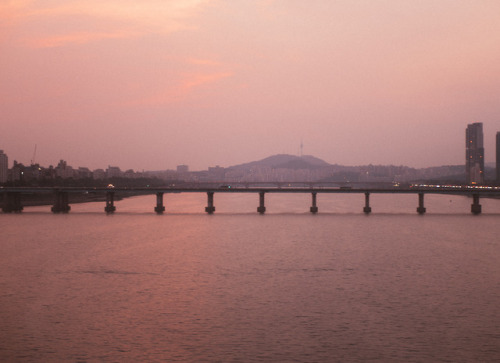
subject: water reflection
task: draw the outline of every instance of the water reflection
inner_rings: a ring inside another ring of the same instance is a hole
[[[498,329],[499,324],[500,288],[498,201],[482,200],[484,215],[470,215],[470,199],[430,196],[426,200],[427,214],[423,217],[416,214],[416,196],[373,196],[373,213],[367,217],[362,212],[363,196],[320,195],[318,199],[319,215],[309,214],[310,198],[306,195],[271,195],[265,200],[269,212],[264,216],[257,214],[258,195],[215,195],[216,214],[205,215],[206,195],[185,194],[165,197],[166,215],[158,216],[153,212],[155,196],[134,197],[117,202],[115,215],[104,214],[104,203],[75,204],[68,215],[52,215],[48,206],[28,208],[22,215],[1,215],[0,294],[1,342],[0,357],[3,361],[347,361],[494,361],[500,357]]]

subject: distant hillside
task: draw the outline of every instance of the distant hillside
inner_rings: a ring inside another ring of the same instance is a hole
[[[174,181],[179,180],[184,181],[205,182],[209,181],[233,183],[237,182],[327,182],[380,183],[393,183],[397,182],[406,183],[431,181],[435,183],[453,183],[460,184],[465,183],[465,165],[446,165],[435,167],[422,168],[418,169],[401,165],[369,165],[348,166],[336,164],[332,164],[311,155],[300,156],[285,154],[277,154],[260,160],[236,165],[225,168],[221,167],[210,168],[205,171],[182,173],[171,170],[147,174],[157,176],[165,180]],[[494,168],[485,167],[485,178],[487,182],[493,181],[496,176]]]
[[[443,180],[463,183],[465,179],[465,170],[463,165],[449,165],[417,169],[405,166],[383,165],[346,166],[328,163],[316,157],[308,155],[302,157],[288,154],[278,154],[263,159],[226,168],[225,173],[226,180],[263,181],[274,181],[278,180],[293,181],[302,181],[347,182],[385,182],[390,183],[395,181],[402,182],[433,180]],[[492,173],[487,169],[487,178]]]
[[[284,154],[277,154],[279,155],[274,155],[261,160],[233,166],[228,168],[229,169],[237,170],[254,168],[261,167],[267,167],[273,169],[291,169],[295,170],[302,169],[310,169],[308,170],[329,166],[330,164],[320,159],[313,156],[307,155],[301,157],[292,155]]]

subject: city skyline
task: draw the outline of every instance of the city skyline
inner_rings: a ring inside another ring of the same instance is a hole
[[[492,167],[496,169],[496,180],[500,182],[500,131],[496,133],[495,146],[494,153],[495,161],[485,162],[485,155],[483,125],[482,121],[466,125],[466,141],[465,148],[466,156],[465,160],[466,180],[467,184],[481,184],[485,182],[484,177],[485,167]],[[156,170],[159,171],[173,171],[175,168],[177,172],[188,172],[190,165],[180,164],[173,168]],[[38,162],[35,162],[37,145],[35,145],[34,152],[29,164],[13,160],[12,164],[16,163],[27,167],[30,165],[43,165]],[[10,168],[7,155],[0,149],[0,160],[4,169]],[[310,155],[303,155],[303,145],[301,141],[299,155],[287,154],[275,154],[275,156],[280,155],[288,155],[300,157],[310,157],[317,158],[316,156]],[[101,173],[108,169],[116,169],[120,170],[120,166],[113,166],[108,163],[107,167],[99,168],[94,168],[94,171]],[[247,162],[256,162],[259,160],[253,160],[244,162],[240,161],[232,165],[222,166],[222,169],[234,167]],[[197,171],[209,170],[215,168],[221,168],[218,162]],[[371,162],[363,165],[350,165],[326,162],[331,165],[335,164],[345,166],[352,167],[374,165]],[[143,169],[127,169],[127,172],[154,171]],[[57,166],[67,165],[67,161],[61,158]],[[436,165],[433,167],[448,166],[456,166],[460,164],[445,164],[441,165]],[[91,171],[87,166],[78,165],[79,169]],[[431,167],[415,168],[408,165],[398,164],[402,166],[417,169],[433,168]],[[374,164],[380,166],[399,166],[394,164]],[[272,157],[272,155],[261,160],[259,161]],[[48,167],[54,167],[51,163]],[[6,170],[4,173],[6,178]],[[324,162],[326,161],[319,159]]]
[[[67,158],[59,156],[54,161],[46,163],[41,162],[36,156],[37,145],[35,144],[33,153],[30,160],[21,160],[15,157],[11,157],[8,162],[5,161],[9,168],[13,166],[14,162],[27,166],[36,164],[54,166],[62,161],[67,162]],[[133,168],[125,168],[112,161],[106,165],[91,167],[92,170],[105,169],[111,166],[116,165],[120,168],[127,170],[131,169],[137,171],[172,170],[187,166],[191,169],[190,165],[179,163],[181,164],[169,163],[169,168],[159,169],[147,169],[139,167],[135,169]],[[499,169],[499,160],[500,131],[498,131],[495,136],[494,147],[490,153],[494,159],[487,161],[483,161],[485,165]],[[418,169],[431,167],[435,167],[449,165],[458,165],[461,163],[455,164],[448,163],[437,165],[438,164],[419,167],[415,167],[407,164],[397,164],[393,163],[381,164],[370,162],[368,158],[366,163],[357,165],[343,164],[340,162],[327,162],[332,165],[335,164],[349,166],[360,166],[373,164],[376,165],[383,165],[387,166],[394,165],[400,165]],[[295,154],[291,153],[279,153],[274,155],[292,155],[301,157],[304,156],[317,156],[308,154],[301,155],[303,146],[302,142],[299,147],[299,151]],[[236,160],[234,164],[228,165],[221,166],[225,168],[245,163],[255,161],[257,160]],[[208,168],[215,166],[219,167],[222,163],[215,161],[211,164],[194,170],[205,170]],[[71,165],[88,168],[89,164],[84,162],[83,164],[75,164],[71,163]],[[483,156],[489,154],[483,149]],[[268,155],[261,158],[263,159],[272,155]],[[474,124],[483,124],[479,122]]]
[[[156,170],[123,170],[118,166],[109,165],[105,168],[92,170],[84,166],[74,166],[61,159],[57,165],[44,165],[37,162],[26,165],[14,161],[12,168],[7,168],[7,155],[0,149],[0,169],[1,183],[40,183],[45,184],[64,179],[76,181],[80,180],[104,180],[112,178],[132,179],[157,178],[164,180],[179,180],[191,182],[236,182],[240,181],[273,182],[285,181],[294,182],[321,181],[340,182],[376,182],[391,183],[423,181],[466,184],[472,185],[476,184],[481,185],[500,182],[496,175],[499,169],[495,163],[484,164],[482,157],[484,150],[480,148],[482,135],[480,123],[469,124],[466,130],[466,165],[445,165],[423,168],[414,168],[402,165],[376,165],[372,164],[353,166],[332,164],[311,155],[298,155],[280,154],[269,156],[263,159],[225,167],[216,166],[201,170],[190,170],[188,165],[178,165],[176,169]]]
[[[173,2],[143,1],[140,5],[116,0],[61,1],[42,2],[16,0],[0,5],[0,70],[0,148],[13,160],[28,164],[37,145],[36,161],[44,165],[56,164],[62,156],[68,163],[96,169],[118,164],[123,170],[166,170],[184,164],[196,171],[218,164],[225,167],[278,154],[301,154],[314,155],[332,164],[355,165],[405,165],[416,168],[463,164],[463,126],[480,121],[484,126],[485,162],[495,162],[496,133],[500,130],[498,99],[500,92],[500,2],[488,1],[333,1],[256,1],[180,0]]]
[[[45,168],[52,167],[70,166],[91,171],[91,169],[100,173],[109,169],[122,169],[130,172],[173,171],[181,172],[209,170],[215,168],[230,168],[249,163],[259,162],[272,157],[281,155],[302,158],[315,158],[330,165],[336,165],[349,167],[376,166],[399,166],[417,169],[421,169],[448,166],[457,166],[462,164],[445,164],[416,168],[409,165],[401,164],[377,164],[370,162],[358,165],[352,165],[337,163],[330,163],[313,155],[301,155],[301,150],[296,154],[290,154],[282,153],[273,155],[269,155],[259,160],[248,160],[236,162],[235,164],[222,166],[216,162],[201,169],[194,170],[188,165],[184,164],[180,164],[170,168],[154,170],[149,170],[142,168],[134,169],[130,168],[126,169],[114,162],[103,167],[91,168],[89,169],[87,164],[79,165],[68,164],[67,160],[63,157],[59,157],[57,163],[42,164],[39,160],[35,160],[37,145],[36,145],[30,162],[26,162],[20,161],[13,157],[9,159],[6,153],[0,149],[0,158],[2,165],[10,169],[16,164],[26,167],[38,165]],[[480,122],[466,125],[466,142],[465,149],[466,155],[465,162],[466,178],[468,182],[472,180],[470,175],[475,169],[483,175],[485,167],[494,168],[500,172],[500,131],[496,133],[495,150],[491,153],[495,155],[495,161],[484,162],[484,157],[485,153],[484,144],[483,124]],[[472,148],[470,143],[475,143]],[[480,161],[481,165],[476,165]],[[302,150],[302,143],[300,147]],[[468,160],[474,158],[474,160]]]

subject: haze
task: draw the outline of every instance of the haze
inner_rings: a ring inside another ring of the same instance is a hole
[[[110,164],[126,169],[161,170],[185,163],[194,171],[217,165],[228,166],[263,158],[276,153],[298,154],[301,140],[304,152],[334,163],[348,165],[389,164],[421,167],[465,163],[465,129],[468,123],[484,122],[486,162],[494,161],[495,133],[500,130],[500,0],[472,0],[386,1],[360,0],[260,0],[185,0],[167,1],[83,0],[3,1],[0,7],[0,147],[13,159],[28,165],[37,144],[36,162],[48,166],[64,159],[74,167],[106,168]]]

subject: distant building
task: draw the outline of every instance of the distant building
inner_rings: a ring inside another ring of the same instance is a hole
[[[119,167],[109,166],[107,167],[106,174],[107,178],[120,177],[122,174],[122,172],[120,168]]]
[[[8,159],[7,155],[2,151],[4,150],[0,150],[0,183],[6,183],[8,179]]]
[[[43,171],[39,164],[31,164],[31,165],[24,168],[24,180],[28,182],[31,181],[35,180],[39,180],[42,176],[42,171]]]
[[[13,182],[15,182],[23,180],[24,176],[24,165],[21,163],[19,163],[15,160],[14,159],[13,166],[10,170],[9,180]]]
[[[178,165],[177,168],[177,172],[180,173],[186,173],[190,170],[189,169],[188,165]]]
[[[93,171],[93,178],[94,180],[105,179],[106,177],[106,172],[102,169],[97,169]]]
[[[92,178],[92,173],[89,168],[85,167],[79,167],[76,172],[77,177],[80,178]]]
[[[468,125],[466,131],[466,184],[484,184],[484,157],[483,134],[483,123],[474,123]]]
[[[127,178],[131,179],[138,178],[140,174],[135,172],[133,169],[127,169],[123,174],[124,177]]]
[[[64,179],[73,178],[74,176],[74,170],[71,166],[67,165],[67,162],[61,159],[57,166],[55,168],[56,177],[58,177]]]
[[[208,178],[212,181],[223,181],[225,177],[225,168],[221,167],[217,165],[216,167],[209,167],[208,170]]]
[[[497,132],[496,137],[496,179],[497,183],[500,183],[500,132]]]

